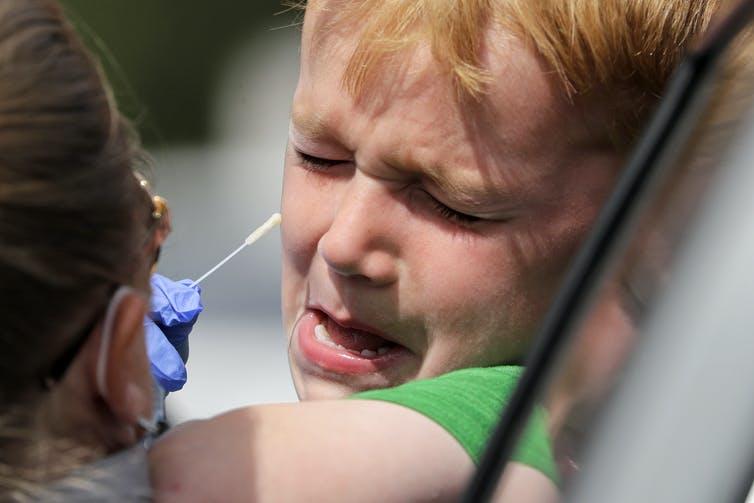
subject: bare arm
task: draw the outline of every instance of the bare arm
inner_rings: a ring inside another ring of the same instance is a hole
[[[501,481],[494,494],[493,501],[497,503],[555,503],[559,501],[559,493],[552,481],[540,472],[529,466],[513,462],[508,465]]]
[[[341,400],[250,407],[233,411],[210,420],[191,423],[178,428],[159,441],[151,451],[150,462],[157,501],[380,501],[455,501],[464,488],[473,469],[469,456],[445,430],[419,413],[397,405],[376,401]],[[544,476],[540,476],[544,483],[550,484]]]

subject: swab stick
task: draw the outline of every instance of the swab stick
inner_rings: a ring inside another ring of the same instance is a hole
[[[254,231],[245,239],[244,243],[189,286],[192,288],[208,277],[246,247],[254,243],[272,229],[280,224],[282,219],[280,213],[275,213],[270,218]]]

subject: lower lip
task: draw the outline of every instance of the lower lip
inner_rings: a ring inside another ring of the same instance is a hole
[[[340,374],[359,375],[374,373],[396,365],[398,361],[408,356],[408,350],[399,346],[391,347],[388,353],[372,358],[363,357],[348,351],[324,345],[315,338],[314,327],[321,322],[314,312],[309,311],[300,319],[296,331],[301,352],[308,361],[327,371]]]

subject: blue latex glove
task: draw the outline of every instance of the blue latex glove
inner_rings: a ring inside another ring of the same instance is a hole
[[[150,310],[144,323],[148,355],[151,363],[152,372],[159,385],[167,391],[176,391],[182,388],[187,379],[185,363],[188,357],[188,336],[203,308],[200,297],[201,291],[199,287],[190,288],[191,280],[173,281],[159,274],[154,274],[151,279],[152,294]]]
[[[155,380],[164,391],[172,392],[180,390],[184,385],[187,379],[187,373],[185,365],[179,353],[170,343],[160,328],[147,316],[144,321],[144,327],[146,339],[147,354],[150,361],[151,372]]]

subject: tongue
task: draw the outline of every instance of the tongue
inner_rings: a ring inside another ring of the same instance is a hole
[[[332,321],[328,320],[326,327],[333,341],[349,350],[360,352],[365,349],[372,351],[376,351],[381,347],[386,346],[390,344],[387,340],[374,334],[359,330],[347,329]]]

